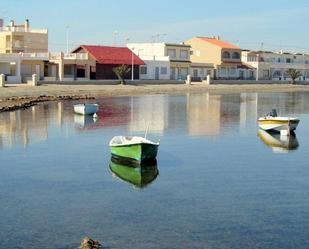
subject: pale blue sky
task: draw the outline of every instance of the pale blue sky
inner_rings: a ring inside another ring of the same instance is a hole
[[[66,46],[66,26],[69,26],[69,37],[70,49],[80,44],[113,44],[116,38],[117,45],[125,44],[126,39],[130,37],[130,42],[144,42],[151,41],[156,34],[167,34],[159,39],[169,42],[180,42],[195,36],[207,36],[220,35],[222,39],[235,43],[243,48],[260,49],[263,41],[264,49],[277,50],[281,48],[293,52],[309,52],[309,0],[240,0],[228,1],[218,0],[214,1],[204,0],[191,0],[187,1],[173,0],[129,0],[108,1],[102,0],[55,0],[51,1],[29,0],[25,1],[19,0],[9,0],[0,10],[0,16],[4,17],[6,25],[11,18],[19,23],[28,18],[33,28],[49,28],[49,34],[50,50],[54,51],[65,50]],[[113,34],[116,29],[118,33],[115,38]]]

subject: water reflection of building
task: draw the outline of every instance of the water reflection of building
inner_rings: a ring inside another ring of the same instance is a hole
[[[37,107],[33,107],[26,110],[20,110],[13,112],[2,113],[0,118],[1,120],[0,131],[0,135],[2,139],[2,147],[6,148],[6,147],[10,148],[14,145],[18,144],[25,147],[30,143],[28,142],[34,143],[43,141],[47,139],[47,124],[46,120],[41,120],[41,111],[39,111]]]
[[[218,135],[220,132],[220,117],[221,95],[211,95],[208,93],[201,95],[197,95],[187,94],[187,116],[188,128],[189,134],[194,136],[201,135]]]
[[[139,132],[145,132],[148,126],[148,131],[154,133],[163,133],[166,128],[167,128],[168,124],[168,100],[167,102],[168,97],[163,95],[158,95],[154,96],[131,97],[131,117],[129,125],[128,123],[128,128],[130,132],[138,133]]]
[[[241,93],[240,96],[240,126],[243,127],[251,120],[257,120],[257,104],[258,94],[256,93]]]
[[[262,116],[268,113],[273,109],[277,109],[279,115],[299,114],[302,113],[309,113],[308,93],[304,92],[291,92],[287,93],[268,93],[258,94],[258,116]]]
[[[51,103],[38,105],[24,110],[19,110],[12,112],[5,112],[0,114],[0,149],[5,148],[11,148],[17,145],[22,145],[20,146],[26,147],[30,144],[40,143],[47,140],[48,136],[49,128],[53,126],[61,129],[63,122],[71,122],[71,115],[65,115],[64,104],[63,102],[55,103]]]

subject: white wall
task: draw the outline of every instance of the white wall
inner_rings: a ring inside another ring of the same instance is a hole
[[[165,44],[163,43],[131,43],[127,44],[127,47],[135,53],[136,55],[141,56],[156,56],[160,57],[161,56],[165,56]]]
[[[143,80],[147,79],[151,80],[155,80],[156,78],[156,68],[159,68],[159,80],[169,80],[170,78],[170,63],[168,57],[164,56],[165,57],[147,56],[140,56],[141,59],[145,62],[147,69],[147,74],[141,74],[140,72],[140,79]],[[162,74],[162,68],[166,68],[167,69],[166,74]]]

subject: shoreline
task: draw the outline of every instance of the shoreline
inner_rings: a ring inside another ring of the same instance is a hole
[[[19,109],[27,108],[42,102],[53,101],[92,99],[100,97],[127,96],[165,94],[175,95],[175,94],[198,93],[229,94],[229,93],[260,92],[268,93],[283,92],[309,92],[309,85],[274,84],[250,84],[228,85],[224,84],[210,85],[205,85],[198,83],[194,83],[190,85],[182,84],[164,84],[160,85],[150,84],[144,85],[140,84],[136,85],[69,85],[44,84],[35,87],[26,85],[11,85],[0,89],[0,112],[11,111]]]

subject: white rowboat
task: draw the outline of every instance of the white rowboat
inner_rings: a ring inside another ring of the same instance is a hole
[[[78,114],[85,115],[92,115],[98,112],[99,108],[99,105],[97,104],[76,104],[78,105],[74,105],[74,112]]]

